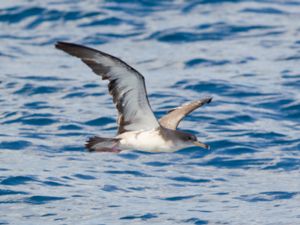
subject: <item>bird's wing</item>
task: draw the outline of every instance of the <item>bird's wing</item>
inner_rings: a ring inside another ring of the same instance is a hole
[[[131,131],[149,129],[153,129],[159,127],[159,124],[151,109],[147,96],[144,78],[140,73],[121,60],[106,53],[87,47],[75,44],[62,42],[58,42],[55,47],[66,52],[71,55],[79,58],[93,70],[96,74],[101,76],[103,80],[109,80],[108,88],[118,111],[118,126],[119,124],[118,133],[122,133],[126,131]]]
[[[165,127],[169,129],[176,130],[177,127],[181,120],[190,113],[199,107],[203,106],[203,105],[211,102],[212,98],[213,97],[209,97],[205,98],[188,103],[174,109],[170,111],[164,116],[159,120],[161,126]]]

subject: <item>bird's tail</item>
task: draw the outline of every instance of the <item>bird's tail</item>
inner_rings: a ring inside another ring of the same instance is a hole
[[[93,137],[92,137],[86,142],[85,146],[89,152],[115,152],[117,153],[121,151],[121,150],[116,147],[118,147],[119,139],[117,138],[106,138],[95,136]]]

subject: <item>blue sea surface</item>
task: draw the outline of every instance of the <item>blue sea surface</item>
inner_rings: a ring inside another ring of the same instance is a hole
[[[262,224],[275,225],[300,224],[300,0],[266,0],[258,1],[210,0],[126,1],[16,0],[0,2],[0,220],[0,224],[84,224],[88,225],[119,224],[161,224],[165,225],[182,224],[222,224],[239,225]],[[92,154],[85,151],[84,143],[91,136],[114,136],[116,132],[116,111],[107,89],[107,83],[93,74],[81,61],[53,48],[56,41],[69,41],[93,47],[121,58],[134,67],[145,76],[150,103],[158,118],[178,105],[207,96],[213,96],[213,102],[195,111],[180,124],[180,129],[192,132],[211,147],[210,151],[194,147],[171,153],[146,153],[135,151],[116,154]]]

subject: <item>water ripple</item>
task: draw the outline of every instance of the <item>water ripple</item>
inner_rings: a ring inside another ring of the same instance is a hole
[[[251,26],[246,26],[230,25],[223,23],[217,23],[213,24],[202,24],[195,28],[191,31],[186,29],[184,30],[174,29],[158,31],[150,35],[148,39],[154,39],[163,42],[174,43],[174,44],[178,43],[202,41],[220,41],[240,37],[238,38],[255,37],[259,37],[280,34],[284,31],[270,31],[278,28],[277,27],[257,25]]]
[[[146,213],[148,214],[140,215],[132,215],[119,218],[122,220],[139,220],[146,221],[153,218],[157,218],[158,216],[156,214],[150,213]]]
[[[199,196],[197,195],[190,195],[186,196],[177,196],[171,197],[161,198],[161,200],[170,201],[180,201],[189,199]]]
[[[104,172],[107,173],[117,175],[131,175],[135,177],[151,177],[151,176],[141,172],[137,171],[123,171],[113,170],[109,170]]]
[[[21,123],[25,125],[40,126],[47,126],[53,124],[57,122],[57,120],[48,118],[49,117],[51,117],[51,114],[31,114],[33,115],[22,116],[17,119],[9,120],[5,121],[4,124],[8,124]]]
[[[0,143],[0,148],[2,149],[19,150],[24,149],[31,146],[32,144],[31,142],[23,140],[18,140],[20,141],[4,141]]]
[[[46,204],[52,201],[57,201],[67,199],[63,197],[51,196],[30,196],[32,197],[25,198],[24,201],[26,203],[35,205]]]
[[[269,201],[279,200],[290,199],[294,197],[300,193],[292,192],[288,192],[274,191],[272,192],[263,192],[258,194],[250,195],[243,195],[240,197],[238,199],[249,202]]]
[[[101,117],[96,119],[90,120],[85,122],[86,125],[93,126],[105,125],[113,123],[115,123],[115,120],[112,119],[108,117]]]
[[[202,225],[209,224],[209,223],[208,221],[199,219],[200,218],[196,218],[192,217],[194,218],[190,218],[186,220],[181,221],[185,223],[191,224],[191,223],[195,225]]]
[[[98,15],[102,13],[96,12],[88,12],[84,13],[80,11],[70,11],[50,10],[46,9],[48,8],[38,7],[30,7],[26,8],[20,7],[13,7],[2,11],[0,15],[0,21],[8,23],[18,23],[30,17],[34,17],[35,19],[26,26],[26,29],[32,29],[36,28],[42,24],[51,21],[71,21],[78,20],[84,18],[93,17]]]
[[[38,181],[34,178],[29,176],[13,176],[15,177],[10,177],[6,178],[1,181],[1,185],[21,185],[25,184],[29,182],[34,182]]]
[[[0,196],[9,195],[27,195],[30,193],[20,191],[16,191],[4,189],[0,189]]]
[[[60,89],[56,87],[42,86],[34,87],[34,85],[30,84],[25,84],[21,89],[17,90],[14,94],[25,95],[30,95],[28,96],[39,94],[48,94],[57,92]]]
[[[195,183],[203,183],[210,182],[210,180],[208,179],[197,179],[189,177],[179,176],[181,177],[170,177],[171,180],[182,182]]]

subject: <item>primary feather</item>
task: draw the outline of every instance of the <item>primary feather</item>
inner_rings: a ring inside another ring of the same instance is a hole
[[[159,127],[159,124],[151,109],[147,96],[144,78],[140,73],[121,60],[106,53],[87,47],[75,44],[63,42],[58,42],[55,47],[64,51],[71,55],[79,58],[93,70],[98,75],[105,79],[109,80],[108,88],[118,111],[118,134],[128,131],[143,130],[153,129]]]

